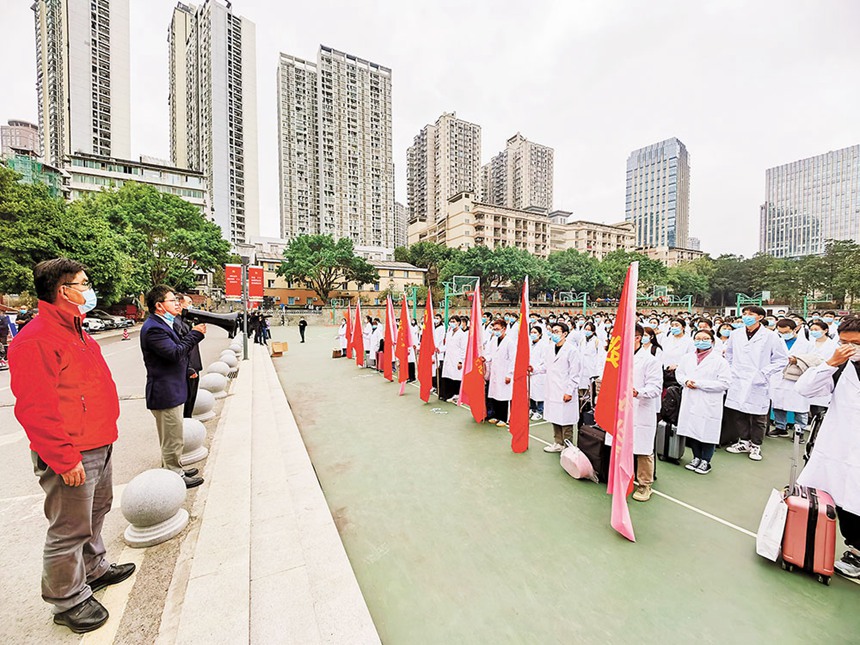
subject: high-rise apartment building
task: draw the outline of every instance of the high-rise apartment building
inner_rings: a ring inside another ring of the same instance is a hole
[[[553,209],[554,150],[547,146],[528,141],[518,132],[507,141],[505,150],[496,155],[480,169],[480,192],[481,200],[486,203],[522,210],[530,209],[548,213]]]
[[[286,240],[305,233],[322,233],[351,238],[357,246],[370,253],[390,254],[395,242],[394,193],[394,169],[392,149],[391,70],[376,63],[320,45],[316,63],[281,54],[278,75],[278,97],[281,209],[281,234]]]
[[[36,0],[33,4],[37,54],[37,91],[43,156],[53,165],[60,166],[65,156],[78,152],[120,157],[130,157],[130,107],[129,0]]]
[[[626,204],[625,213],[626,221],[634,223],[638,247],[646,248],[661,247],[675,247],[686,248],[688,243],[690,167],[686,146],[675,137],[634,151],[628,157],[626,175]]]
[[[399,202],[395,202],[394,212],[395,224],[395,231],[394,248],[407,246],[408,242],[408,210],[406,206]]]
[[[169,27],[170,77],[169,99],[171,123],[171,160],[174,165],[202,172],[206,179],[212,217],[222,230],[224,237],[234,244],[243,243],[259,233],[259,210],[256,89],[256,40],[254,23],[243,17],[234,15],[230,3],[219,0],[207,0],[200,6],[177,4]]]
[[[447,215],[448,198],[465,191],[476,192],[480,186],[481,126],[456,118],[456,113],[443,113],[435,123],[425,126],[414,139],[413,144],[407,151],[407,204],[409,211],[409,223],[435,221]]]
[[[11,155],[18,151],[23,151],[37,157],[41,156],[41,152],[40,131],[38,126],[30,122],[18,120],[9,120],[7,125],[0,125],[0,155]]]
[[[776,257],[787,258],[824,253],[827,240],[851,240],[860,242],[860,144],[768,169],[766,173],[765,202],[760,209],[760,251]]]

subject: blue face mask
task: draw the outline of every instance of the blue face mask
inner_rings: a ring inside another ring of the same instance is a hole
[[[833,323],[834,319],[833,317],[827,316],[823,318],[823,321],[828,324],[829,324]]]
[[[743,327],[743,323],[737,322],[730,323],[734,329],[738,329]]]
[[[590,338],[593,336],[594,332],[590,330],[585,330],[585,334],[586,338]]]
[[[757,319],[754,315],[742,315],[742,321],[743,325],[748,327],[752,326],[756,323]]]
[[[810,333],[811,336],[816,339],[821,338],[824,334],[824,332],[820,330],[811,330]]]
[[[707,350],[712,348],[712,342],[709,340],[694,340],[694,344],[697,350]]]
[[[502,333],[501,330],[494,330],[493,333],[495,337],[500,338]]]
[[[173,324],[175,317],[172,313],[166,312],[162,315],[168,323]]]
[[[97,304],[97,294],[93,289],[89,289],[81,294],[85,297],[85,303],[78,305],[80,313],[85,314],[95,308]]]
[[[550,337],[551,341],[555,344],[559,343],[561,339],[561,335],[553,333]]]
[[[780,337],[785,340],[789,340],[794,337],[794,333],[792,332],[787,332],[783,333],[780,333]]]
[[[725,328],[720,330],[720,336],[724,337],[729,337],[731,333],[731,330]]]
[[[647,335],[642,337],[641,342],[644,345],[650,344],[651,340],[651,338]]]
[[[671,333],[676,336],[678,336],[682,334],[683,333],[683,329],[679,327],[672,327],[671,329]]]
[[[530,334],[530,338],[531,338],[533,342],[537,342],[539,338],[539,335],[537,334]]]

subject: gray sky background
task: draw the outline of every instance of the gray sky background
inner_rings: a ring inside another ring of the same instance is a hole
[[[397,199],[406,203],[405,151],[420,128],[447,110],[482,126],[483,162],[503,148],[506,139],[516,133],[555,149],[555,207],[573,211],[577,218],[612,223],[624,220],[625,162],[631,150],[675,135],[685,143],[691,156],[691,235],[700,237],[705,252],[752,255],[758,249],[758,220],[766,168],[860,142],[860,3],[853,0],[687,0],[451,1],[380,0],[373,2],[234,0],[233,10],[257,23],[257,40],[261,234],[278,234],[278,192],[276,74],[278,51],[313,60],[321,43],[392,68],[394,148]],[[167,29],[175,2],[171,0],[131,0],[132,153],[169,158]],[[0,0],[0,118],[36,119],[34,24],[29,0]]]

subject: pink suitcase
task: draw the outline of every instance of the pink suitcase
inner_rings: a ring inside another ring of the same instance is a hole
[[[815,488],[796,485],[796,473],[801,433],[795,433],[795,452],[790,485],[785,500],[788,508],[782,544],[782,567],[791,572],[796,567],[817,574],[818,581],[828,586],[834,571],[837,519],[835,504],[830,494]]]

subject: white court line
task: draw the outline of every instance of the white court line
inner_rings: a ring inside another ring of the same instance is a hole
[[[528,436],[535,440],[548,446],[548,445],[552,445],[550,443],[531,434]]]
[[[652,489],[653,493],[692,511],[742,533],[751,537],[756,538],[757,534],[741,527],[716,516],[703,510],[693,506],[659,491]]]

